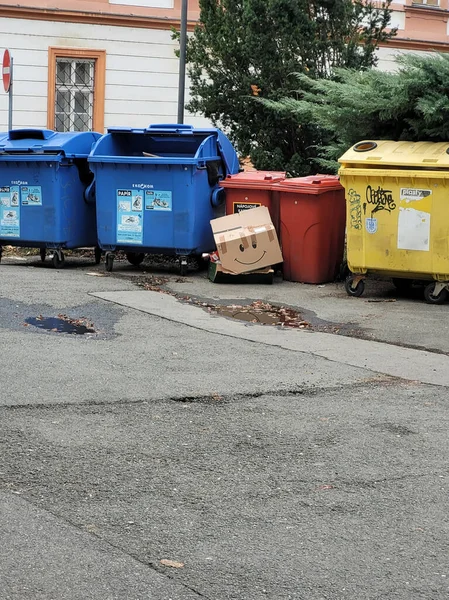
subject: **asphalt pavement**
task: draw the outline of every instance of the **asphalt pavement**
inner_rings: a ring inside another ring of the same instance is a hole
[[[179,301],[173,296],[139,288],[143,271],[120,265],[111,277],[85,260],[67,258],[66,269],[58,271],[29,259],[5,258],[0,267],[0,345],[2,357],[0,396],[0,586],[2,600],[148,600],[262,600],[446,599],[449,595],[447,498],[448,492],[448,361],[445,334],[448,307],[426,307],[419,298],[392,299],[390,288],[377,286],[373,304],[346,298],[337,284],[316,289],[316,307],[312,311],[313,288],[290,284],[261,287],[215,286],[198,274],[183,278],[169,274],[163,289],[218,302],[262,299],[300,307],[317,326],[307,331],[285,331],[279,328],[232,321]],[[377,324],[373,338],[355,331],[355,337],[333,333],[318,323],[361,323],[363,311],[379,311],[402,332],[397,338]],[[428,329],[421,337],[396,322],[412,324],[418,314]],[[59,333],[57,322],[93,330],[83,335]]]

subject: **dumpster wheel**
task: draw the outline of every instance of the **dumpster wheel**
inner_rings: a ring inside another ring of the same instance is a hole
[[[41,248],[40,251],[40,257],[42,262],[45,262],[46,258],[46,248]]]
[[[180,256],[179,259],[180,275],[182,276],[186,276],[188,271],[188,264],[187,257],[185,256]]]
[[[65,262],[65,258],[63,253],[59,250],[55,250],[53,255],[52,258],[52,264],[54,268],[59,269],[63,267]]]
[[[107,272],[112,272],[113,268],[114,261],[115,257],[115,254],[111,252],[107,252],[105,256],[105,267]]]
[[[354,275],[349,275],[345,281],[345,289],[348,295],[354,297],[358,297],[362,296],[365,290],[365,284],[363,280]]]
[[[130,253],[126,253],[126,257],[129,263],[134,266],[139,266],[143,261],[145,257],[145,253],[128,252]]]
[[[100,264],[101,260],[102,252],[101,248],[98,246],[96,246],[94,250],[95,263],[96,265]]]
[[[448,291],[446,287],[443,286],[446,284],[441,284],[437,282],[432,282],[425,287],[424,291],[424,295],[425,301],[429,304],[439,305],[445,303],[448,298]]]

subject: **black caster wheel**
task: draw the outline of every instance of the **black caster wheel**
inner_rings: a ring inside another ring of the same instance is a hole
[[[413,284],[413,280],[411,279],[399,278],[393,278],[392,280],[393,284],[398,291],[405,292],[411,289],[411,288]]]
[[[424,295],[425,301],[429,304],[440,305],[446,302],[448,297],[448,293],[447,289],[443,288],[438,295],[434,295],[435,287],[435,282],[432,282],[425,287],[424,291]]]
[[[65,258],[62,252],[59,252],[55,251],[52,258],[52,263],[54,268],[59,269],[63,267],[65,262]]]
[[[181,259],[179,265],[180,263],[180,275],[182,276],[186,276],[188,271],[188,265],[186,260],[185,259]]]
[[[187,275],[188,267],[188,260],[186,256],[181,256],[179,257],[180,275],[183,276]]]
[[[198,271],[204,271],[208,269],[210,261],[206,258],[205,260],[202,256],[203,255],[198,255],[195,257],[197,263]]]
[[[126,257],[129,263],[134,266],[139,266],[143,261],[145,257],[145,253],[141,253],[129,252],[131,253],[126,253]]]
[[[102,251],[100,247],[95,247],[94,251],[95,263],[96,265],[100,264],[101,261]]]
[[[105,262],[105,267],[107,272],[112,272],[115,256],[113,253],[106,253]]]
[[[42,262],[45,262],[46,258],[46,250],[45,248],[41,248],[40,251],[40,258]]]
[[[345,289],[348,295],[354,297],[359,297],[363,295],[365,289],[365,285],[363,280],[358,281],[357,285],[353,286],[354,279],[354,275],[351,275],[346,278],[345,283]]]
[[[350,270],[346,261],[345,260],[338,268],[338,270],[337,277],[339,281],[345,281],[347,277],[351,274]]]

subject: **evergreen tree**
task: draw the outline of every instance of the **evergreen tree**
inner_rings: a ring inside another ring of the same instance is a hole
[[[372,69],[363,73],[346,69],[337,70],[335,80],[314,80],[306,76],[298,75],[302,99],[286,98],[279,101],[264,103],[276,114],[295,119],[297,123],[312,121],[321,128],[324,142],[319,152],[318,161],[324,169],[334,172],[338,169],[337,159],[350,147],[361,140],[377,140],[382,139],[416,141],[449,141],[449,54],[431,54],[424,56],[410,54],[397,57],[398,70],[392,74]]]
[[[276,101],[292,94],[295,84],[294,73],[306,74],[312,78],[328,78],[335,68],[347,66],[359,70],[369,68],[376,63],[375,51],[379,43],[391,37],[395,32],[386,32],[390,17],[389,0],[380,7],[375,1],[347,0],[200,0],[200,21],[188,43],[187,57],[189,68],[191,100],[187,109],[204,115],[214,123],[226,129],[242,154],[251,156],[256,167],[263,169],[286,169],[292,174],[306,174],[310,172],[318,147],[322,142],[322,132],[316,125],[303,121],[298,123],[297,115],[273,110],[255,99],[261,98]]]

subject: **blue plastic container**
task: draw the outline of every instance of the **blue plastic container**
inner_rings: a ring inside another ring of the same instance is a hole
[[[46,249],[53,249],[53,265],[60,268],[64,261],[63,249],[97,246],[95,205],[85,197],[86,188],[92,183],[93,175],[89,169],[87,158],[92,146],[101,136],[97,133],[88,132],[72,133],[57,133],[52,130],[12,130],[6,134],[0,134],[0,259],[2,245],[41,248],[41,258],[45,261]],[[98,250],[95,257],[98,262],[100,258]]]
[[[216,129],[194,129],[191,125],[168,125],[151,125],[147,129],[113,128],[96,143],[89,157],[90,168],[95,174],[98,240],[101,248],[106,251],[106,270],[112,270],[115,250],[124,250],[132,264],[139,264],[146,253],[177,255],[180,259],[181,269],[185,268],[188,256],[199,256],[215,247],[209,220],[217,217],[222,198],[218,182],[228,174],[233,174],[239,171],[238,159],[232,144],[222,132]]]

